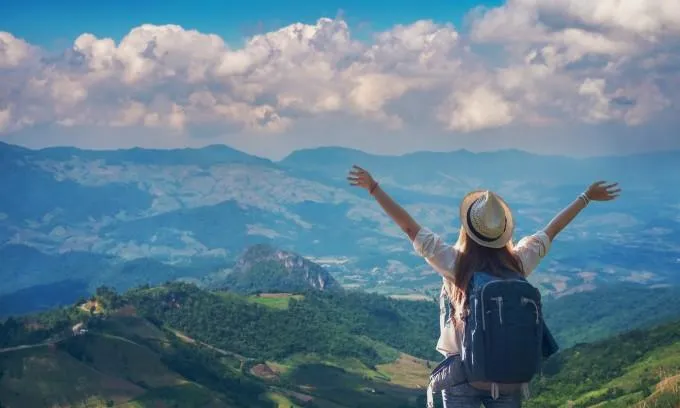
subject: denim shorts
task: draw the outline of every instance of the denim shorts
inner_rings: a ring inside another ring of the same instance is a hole
[[[467,383],[465,383],[448,388],[442,391],[443,408],[480,408],[481,404],[486,408],[521,408],[521,393],[507,394],[501,394],[497,399],[493,399],[489,391],[485,391],[475,388]]]

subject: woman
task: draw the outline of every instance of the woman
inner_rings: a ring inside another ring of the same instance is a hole
[[[592,184],[556,216],[541,230],[520,240],[517,244],[513,244],[514,221],[510,209],[502,198],[490,191],[473,191],[464,197],[460,206],[461,227],[456,245],[449,245],[429,229],[421,226],[385,192],[367,171],[354,165],[348,177],[350,184],[367,189],[385,211],[399,226],[412,242],[415,252],[424,258],[429,265],[444,278],[441,293],[440,335],[436,349],[446,357],[459,354],[457,334],[466,302],[465,289],[475,271],[485,270],[499,275],[508,270],[527,276],[532,272],[547,253],[555,237],[592,201],[610,201],[619,196],[621,190],[616,188],[619,183],[607,184],[601,180]],[[482,402],[486,408],[521,407],[521,397],[518,392],[497,396],[467,384],[463,384],[442,391],[444,407],[478,408]]]

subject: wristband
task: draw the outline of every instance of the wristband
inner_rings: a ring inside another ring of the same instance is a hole
[[[378,186],[379,184],[378,182],[374,182],[373,186],[369,189],[369,194],[371,194],[372,195],[375,190]]]
[[[588,205],[591,200],[590,199],[587,194],[587,193],[584,192],[579,195],[578,198],[582,200],[586,206]]]

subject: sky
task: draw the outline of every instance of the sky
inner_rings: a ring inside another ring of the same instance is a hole
[[[4,0],[0,17],[0,141],[36,148],[67,145],[95,149],[142,147],[164,148],[193,147],[223,143],[251,153],[277,159],[296,149],[335,145],[386,154],[400,154],[413,151],[469,149],[474,151],[516,148],[540,153],[585,156],[680,149],[680,3],[662,0],[500,0],[481,3],[468,0],[394,1],[196,1],[157,0],[108,2]]]

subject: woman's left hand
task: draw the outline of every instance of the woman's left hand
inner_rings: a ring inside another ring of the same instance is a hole
[[[608,201],[616,199],[620,195],[621,189],[615,187],[619,186],[617,182],[608,184],[604,181],[599,181],[590,185],[586,191],[586,194],[589,199],[595,201]]]

